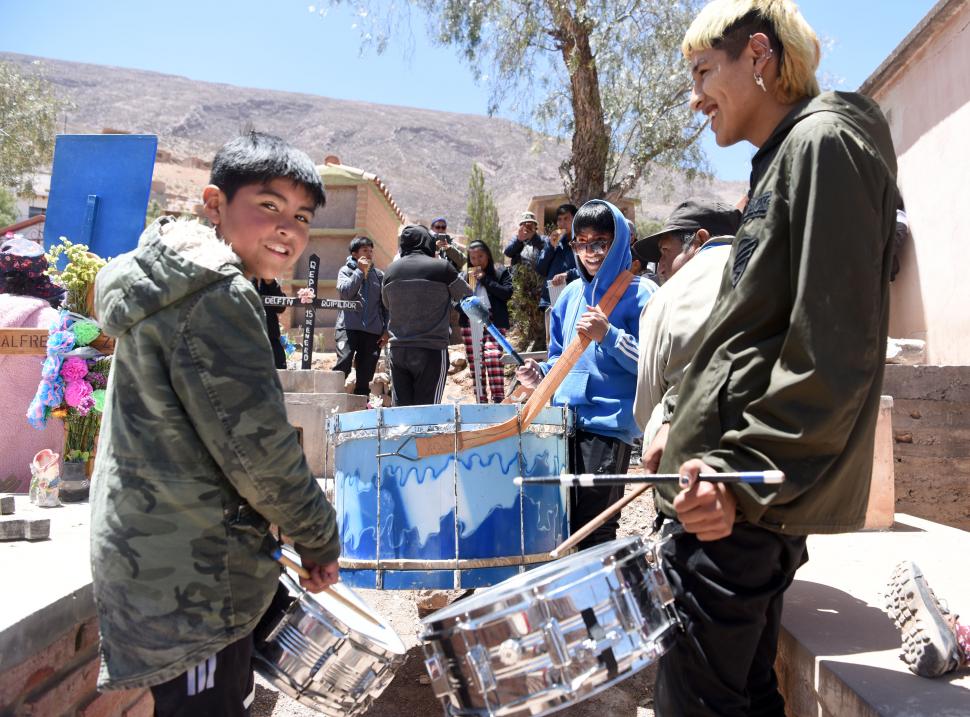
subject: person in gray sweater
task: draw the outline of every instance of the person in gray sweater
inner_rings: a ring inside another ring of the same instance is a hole
[[[350,244],[346,264],[339,270],[336,287],[341,299],[360,301],[362,305],[359,311],[343,310],[339,313],[335,327],[335,340],[338,360],[333,369],[348,375],[352,366],[356,367],[355,394],[368,396],[370,383],[374,375],[387,326],[387,316],[381,297],[384,274],[374,266],[373,258],[374,248],[373,241],[366,237],[355,237]]]
[[[389,266],[385,274],[382,293],[383,303],[388,312],[388,323],[393,405],[398,406],[440,403],[447,374],[450,313],[452,303],[473,293],[451,263],[435,256],[435,241],[426,227],[419,225],[408,225],[402,229],[399,241],[401,257]]]

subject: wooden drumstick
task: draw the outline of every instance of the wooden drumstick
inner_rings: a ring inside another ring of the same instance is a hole
[[[641,484],[604,510],[587,523],[550,553],[551,557],[555,559],[574,547],[603,524],[611,517],[653,486],[652,484]]]
[[[329,586],[323,589],[327,594],[375,626],[383,628],[383,626],[371,615],[356,604]],[[285,567],[292,569],[300,577],[304,579],[310,579],[312,574],[301,565],[283,554],[279,547],[272,552],[272,557]]]

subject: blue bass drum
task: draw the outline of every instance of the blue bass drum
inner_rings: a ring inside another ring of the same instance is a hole
[[[513,477],[565,473],[567,466],[567,435],[573,426],[569,410],[548,406],[528,428],[500,441],[458,452],[417,458],[414,438],[487,427],[515,417],[518,407],[512,404],[415,406],[361,411],[335,415],[328,420],[328,431],[334,450],[336,508],[342,544],[340,563],[342,581],[353,587],[382,589],[448,589],[489,587],[523,571],[526,567],[549,560],[548,553],[568,537],[568,489],[554,485],[514,486]]]

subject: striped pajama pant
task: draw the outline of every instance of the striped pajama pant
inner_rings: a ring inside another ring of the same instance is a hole
[[[483,369],[483,375],[480,381],[474,363],[473,340],[472,332],[470,327],[462,327],[462,336],[471,375],[475,384],[475,392],[478,403],[489,403],[487,392],[491,394],[491,402],[500,403],[505,398],[505,383],[504,368],[501,363],[502,349],[492,336],[484,329],[481,350]],[[505,329],[499,329],[503,336],[507,333]]]

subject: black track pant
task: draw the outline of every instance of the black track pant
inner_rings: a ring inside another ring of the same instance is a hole
[[[407,406],[440,403],[447,377],[448,353],[447,349],[430,349],[411,347],[391,347],[390,352],[393,406]]]
[[[686,630],[667,654],[661,657],[654,696],[656,717],[784,717],[784,702],[778,690],[774,666],[784,591],[790,586],[797,568],[807,561],[805,536],[786,536],[743,523],[735,524],[730,537],[702,543],[675,521],[665,523],[663,534],[672,538],[661,546],[663,565],[673,590]]]
[[[576,474],[587,473],[626,473],[629,466],[631,446],[616,438],[608,437],[580,430],[570,439],[571,472]],[[600,487],[579,487],[571,489],[571,533],[575,532],[613,503],[622,498],[624,486],[604,486]],[[619,521],[619,512],[585,539],[577,546],[580,550],[615,539]]]
[[[203,715],[214,717],[248,717],[255,694],[254,676],[251,662],[253,651],[253,635],[250,634],[202,661],[174,679],[150,688],[155,702],[155,717],[196,717]]]
[[[380,351],[378,344],[381,336],[363,331],[355,330],[338,329],[335,334],[337,361],[334,367],[334,371],[342,371],[346,377],[349,373],[352,366],[356,366],[356,380],[354,394],[369,396],[369,384],[373,378],[378,361]]]

